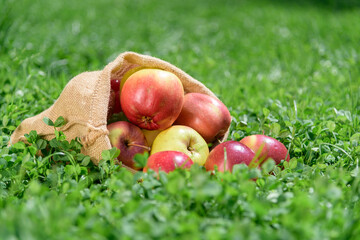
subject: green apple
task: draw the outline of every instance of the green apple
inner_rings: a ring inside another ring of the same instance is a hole
[[[155,139],[152,145],[151,154],[163,151],[179,151],[184,153],[190,157],[195,164],[204,165],[209,154],[209,149],[205,140],[201,136],[200,134],[193,129],[189,127],[181,125],[174,125],[169,128],[161,131]]]

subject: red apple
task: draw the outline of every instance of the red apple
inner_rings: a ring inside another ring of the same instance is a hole
[[[145,137],[140,128],[128,122],[124,121],[120,121],[109,124],[107,127],[109,131],[109,138],[112,146],[116,147],[116,148],[120,149],[120,154],[117,159],[127,166],[136,169],[134,159],[133,161],[134,155],[138,153],[142,154],[149,151],[150,149],[147,144]]]
[[[114,114],[120,113],[121,111],[120,96],[120,92],[118,91],[116,92],[115,93],[115,101],[113,111]]]
[[[147,164],[143,171],[146,172],[150,169],[155,170],[153,171],[159,172],[159,170],[161,170],[167,173],[171,172],[177,168],[190,168],[193,163],[193,162],[185,153],[177,151],[162,151],[151,155],[148,159]]]
[[[115,97],[115,93],[112,89],[110,92],[108,107],[108,111],[107,118],[108,120],[112,118],[110,117],[112,117],[114,113],[115,101],[116,101],[115,99],[116,95]]]
[[[180,113],[183,105],[184,97],[184,90],[181,82],[177,76],[172,73],[163,70],[155,69],[142,69],[132,74],[126,81],[121,91],[121,107],[129,121],[143,129],[154,130],[158,129],[161,130],[168,128],[172,125]]]
[[[118,92],[120,89],[120,81],[117,79],[111,79],[111,89],[116,92]]]
[[[256,153],[261,150],[260,154],[258,158],[261,163],[260,164],[260,165],[270,158],[274,160],[276,164],[278,164],[283,160],[289,161],[290,159],[287,148],[280,142],[277,140],[271,137],[264,135],[252,135],[246,137],[242,139],[241,140],[240,142],[244,144],[254,151]]]
[[[211,171],[215,169],[216,165],[219,171],[224,172],[225,170],[232,171],[234,165],[243,163],[249,165],[252,161],[255,155],[253,151],[249,148],[243,144],[236,141],[226,141],[216,146],[210,153],[208,157],[204,166],[207,171]],[[226,150],[226,163],[225,160],[225,148]]]
[[[230,125],[231,121],[231,117],[230,113],[225,105],[221,101],[214,97],[205,94],[197,93],[187,93],[184,98],[184,104],[181,112],[179,116],[174,123],[177,125],[185,125],[190,127],[194,129],[209,143],[224,136]]]
[[[117,79],[111,79],[110,82],[111,85],[110,94],[108,108],[108,114],[107,119],[110,119],[114,113],[115,114],[116,114],[121,112],[120,97],[119,91],[120,87],[120,81]]]
[[[111,90],[115,92],[115,98],[114,111],[113,111],[115,114],[121,112],[120,97],[120,81],[117,79],[112,79],[111,82]]]
[[[125,73],[122,78],[121,80],[120,87],[120,93],[122,89],[124,84],[129,77],[136,72],[142,69],[148,68],[143,66],[137,66],[139,67],[134,67],[129,70],[126,72]]]

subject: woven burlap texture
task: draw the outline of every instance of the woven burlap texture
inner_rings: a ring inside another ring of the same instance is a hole
[[[129,70],[135,67],[159,68],[173,73],[178,76],[183,85],[185,93],[194,92],[202,93],[216,97],[206,86],[170,63],[157,58],[132,52],[124,52],[111,62],[101,71],[84,72],[71,79],[65,87],[59,97],[51,107],[39,114],[24,120],[17,128],[12,135],[10,141],[10,145],[20,141],[26,141],[24,134],[28,133],[32,130],[36,130],[40,136],[48,140],[54,138],[54,129],[43,122],[43,118],[47,117],[54,121],[60,116],[63,116],[67,122],[64,126],[58,129],[64,132],[68,140],[74,139],[79,136],[83,145],[82,153],[89,155],[94,163],[97,165],[101,158],[101,153],[103,150],[110,149],[111,145],[108,137],[107,122],[107,114],[110,92],[110,80],[115,78],[120,79]],[[229,129],[223,139],[227,138]]]

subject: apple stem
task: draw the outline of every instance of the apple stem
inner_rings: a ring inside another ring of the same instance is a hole
[[[151,150],[150,147],[146,146],[133,143],[126,144],[129,146],[135,146],[143,148],[149,151]]]

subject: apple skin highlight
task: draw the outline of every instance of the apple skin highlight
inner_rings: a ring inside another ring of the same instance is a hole
[[[130,76],[125,82],[122,88],[120,96],[121,108],[128,120],[142,129],[153,130],[162,130],[171,126],[180,114],[183,105],[184,97],[184,90],[180,79],[174,74],[163,70],[155,69],[141,69]]]
[[[249,166],[254,158],[255,155],[253,151],[242,143],[235,141],[226,141],[216,146],[210,153],[208,157],[204,166],[207,171],[213,171],[216,165],[218,170],[222,172],[226,171],[232,171],[234,165],[239,164],[245,164]],[[225,155],[226,157],[226,163],[225,160]]]
[[[187,93],[184,98],[184,103],[183,107],[179,116],[174,123],[177,125],[185,125],[190,127],[197,131],[204,139],[206,142],[210,143],[217,139],[221,139],[223,137],[230,126],[231,122],[231,116],[229,111],[225,105],[221,101],[214,97],[205,94],[199,93]]]
[[[195,164],[204,165],[209,152],[207,144],[200,134],[190,127],[178,125],[174,125],[174,126],[162,131],[155,139],[153,143],[151,151],[151,155],[157,152],[173,150],[171,151],[179,151],[184,153],[190,157]]]
[[[290,156],[287,149],[284,145],[284,144],[273,138],[265,135],[252,135],[244,138],[239,141],[244,144],[254,151],[256,155],[261,149],[261,151],[259,154],[258,160],[262,163],[259,164],[262,165],[266,160],[270,158],[274,160],[276,164],[280,164],[281,160],[289,161],[290,160]]]
[[[182,152],[176,151],[161,151],[163,152],[158,152],[152,155],[148,158],[148,161],[146,167],[142,171],[147,172],[149,168],[153,170],[158,173],[160,169],[161,170],[167,173],[173,171],[177,168],[183,168],[185,169],[190,168],[193,163],[189,156]]]

